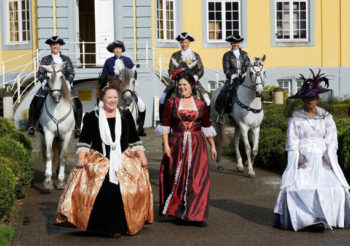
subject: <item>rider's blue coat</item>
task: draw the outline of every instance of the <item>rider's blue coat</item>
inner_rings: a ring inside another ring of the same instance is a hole
[[[125,67],[131,69],[134,67],[134,63],[133,62],[129,57],[123,56],[118,57],[114,56],[109,58],[105,61],[105,63],[102,71],[102,75],[115,75],[114,68],[116,59],[122,59],[123,62]],[[135,70],[135,79],[137,79],[137,73]]]

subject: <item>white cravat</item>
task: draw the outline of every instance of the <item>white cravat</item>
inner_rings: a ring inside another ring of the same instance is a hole
[[[182,60],[186,62],[187,61],[192,61],[196,60],[195,56],[191,49],[189,48],[186,50],[182,50],[181,48],[181,52]]]
[[[233,49],[232,51],[236,58],[239,59],[240,55],[240,53],[239,49]]]
[[[116,75],[119,75],[120,71],[125,68],[123,60],[122,61],[121,57],[117,57],[117,59],[115,61],[114,71]]]
[[[53,61],[58,65],[62,63],[63,62],[61,56],[60,58],[60,54],[56,54],[55,56],[55,54],[51,54],[53,58]]]
[[[104,108],[99,108],[99,128],[100,134],[102,141],[103,155],[106,156],[106,152],[105,145],[110,145],[110,156],[109,161],[110,159],[109,176],[109,182],[116,184],[118,184],[118,180],[116,172],[122,168],[122,157],[120,141],[121,133],[121,118],[120,113],[118,109],[116,110],[115,125],[115,141],[113,142],[109,125],[106,116]]]

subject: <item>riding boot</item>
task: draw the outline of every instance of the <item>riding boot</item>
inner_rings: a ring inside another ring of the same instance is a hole
[[[137,118],[138,128],[138,132],[139,136],[147,136],[145,132],[143,127],[145,119],[146,111],[146,110],[143,112],[139,112],[138,119]]]
[[[30,136],[35,136],[35,129],[36,125],[41,113],[41,110],[45,100],[45,97],[41,97],[35,96],[34,97],[30,105],[29,110],[28,129],[27,134]]]
[[[78,97],[77,97],[73,99],[72,99],[74,114],[75,119],[75,123],[74,138],[80,138],[81,132],[80,127],[81,129],[82,113],[83,115],[82,109],[82,105]]]

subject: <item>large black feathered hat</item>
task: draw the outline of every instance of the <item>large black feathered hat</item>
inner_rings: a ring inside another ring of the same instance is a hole
[[[46,40],[45,43],[49,45],[57,43],[61,44],[59,45],[63,45],[66,43],[58,36],[52,36],[52,37]]]
[[[109,52],[113,53],[114,48],[119,47],[122,49],[122,52],[125,52],[125,49],[124,42],[117,40],[113,42],[107,45],[109,46],[106,47]]]
[[[190,34],[186,32],[183,32],[179,34],[176,38],[176,40],[180,42],[181,41],[187,39],[192,42],[195,41],[195,38]]]
[[[295,95],[290,97],[291,98],[307,98],[316,96],[319,94],[327,92],[332,91],[331,89],[327,89],[329,86],[329,82],[328,78],[322,73],[321,75],[321,68],[317,74],[315,74],[310,68],[311,74],[312,72],[312,77],[307,79],[301,74],[300,75],[300,79],[304,81],[302,86]],[[325,84],[325,88],[320,85],[323,81]]]
[[[231,35],[226,38],[225,41],[230,42],[237,42],[235,43],[241,42],[245,39],[244,38],[237,34],[235,35]]]

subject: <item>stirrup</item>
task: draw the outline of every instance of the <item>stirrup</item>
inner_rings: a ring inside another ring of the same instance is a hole
[[[225,124],[225,118],[223,114],[220,115],[219,114],[216,120],[216,122],[221,124]]]
[[[35,128],[31,126],[31,128],[30,126],[27,132],[28,136],[33,136],[34,138],[35,134]]]

